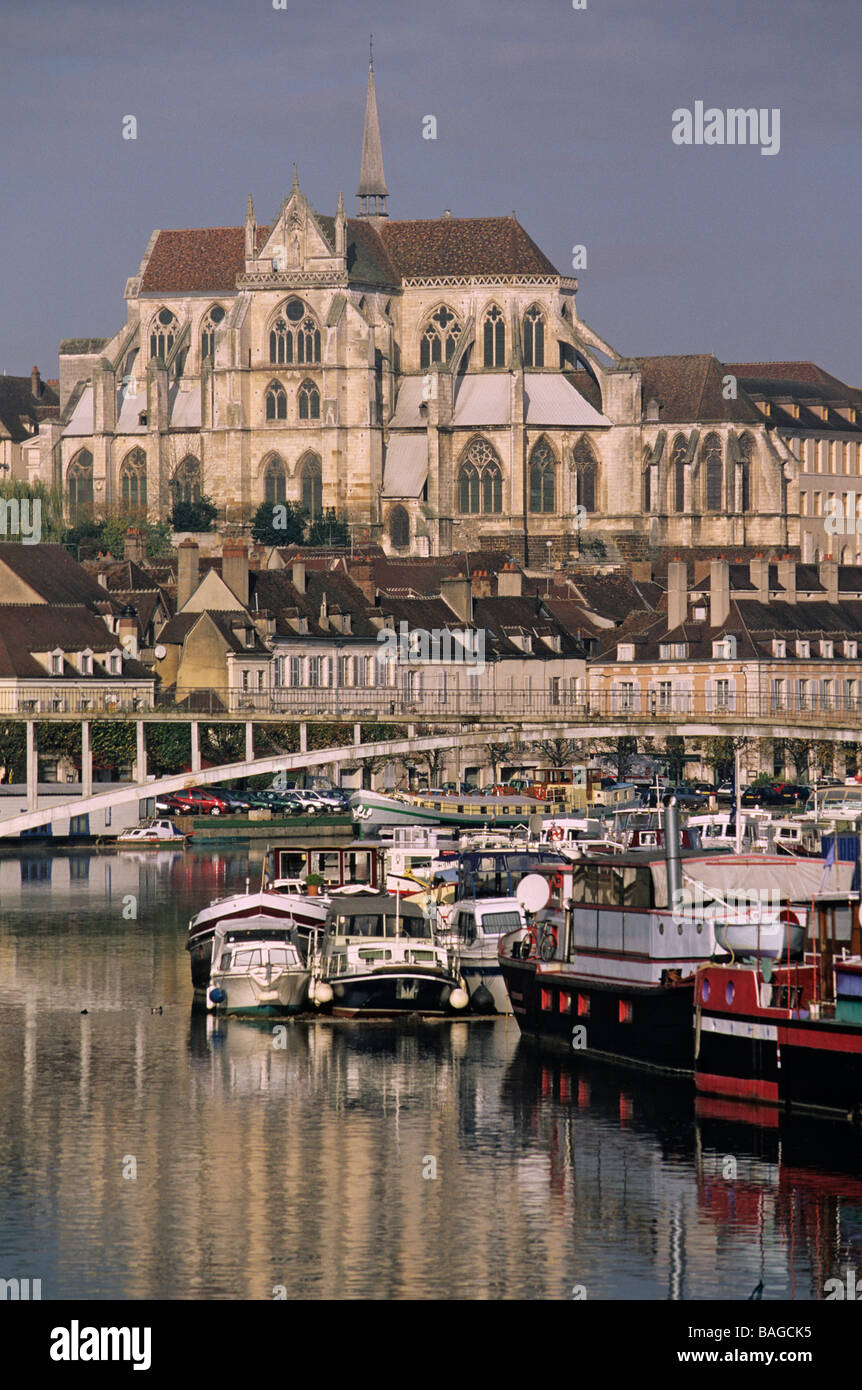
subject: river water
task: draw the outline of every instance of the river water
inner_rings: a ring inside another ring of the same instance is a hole
[[[184,852],[29,851],[0,861],[0,1278],[41,1278],[44,1299],[364,1298],[745,1299],[762,1280],[764,1299],[823,1299],[826,1280],[862,1266],[862,1140],[848,1127],[829,1122],[798,1122],[728,1104],[696,1104],[690,1089],[563,1057],[544,1057],[520,1043],[513,1019],[404,1024],[317,1021],[291,1023],[278,1035],[270,1024],[210,1019],[194,1011],[184,939],[189,916],[212,898],[260,879],[261,849],[207,850]]]

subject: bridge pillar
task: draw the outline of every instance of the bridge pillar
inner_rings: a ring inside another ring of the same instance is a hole
[[[253,726],[252,721],[247,721],[245,727],[245,755],[247,763],[253,761],[254,757],[254,749]]]
[[[38,752],[36,740],[36,729],[35,720],[26,720],[26,769],[27,791],[27,811],[34,811],[38,809]]]
[[[90,721],[82,721],[81,728],[81,765],[82,769],[81,776],[81,790],[83,798],[92,796],[93,778],[93,765],[90,735]]]
[[[137,781],[145,784],[147,776],[147,759],[145,731],[146,727],[143,721],[139,719],[136,723],[136,765]]]
[[[299,728],[299,736],[300,746],[299,751],[303,753],[307,752],[307,723],[301,722]]]
[[[362,740],[361,727],[361,723],[355,723],[353,727],[353,741],[355,745],[361,744]]]
[[[416,735],[415,724],[409,724],[407,730],[407,735],[408,739],[414,739]]]
[[[199,733],[199,725],[197,721],[192,721],[190,726],[191,736],[191,770],[194,774],[201,771],[201,763]]]

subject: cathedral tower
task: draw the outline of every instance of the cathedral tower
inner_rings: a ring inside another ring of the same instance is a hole
[[[369,64],[369,72],[363,137],[360,178],[358,192],[360,217],[386,219],[388,215],[386,208],[388,193],[385,182],[381,142],[372,59]]]

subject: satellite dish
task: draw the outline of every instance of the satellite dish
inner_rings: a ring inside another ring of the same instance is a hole
[[[549,880],[540,874],[528,874],[519,883],[516,890],[516,896],[520,904],[526,912],[535,913],[546,906],[550,898],[551,885]]]
[[[154,649],[154,655],[157,660],[163,660],[167,654],[167,650],[165,646],[161,644],[157,644]]]

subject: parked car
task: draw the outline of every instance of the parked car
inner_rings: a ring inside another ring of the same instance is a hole
[[[744,790],[741,801],[743,806],[777,807],[788,806],[798,806],[805,803],[809,798],[810,790],[807,786],[780,782],[748,787]]]
[[[175,810],[181,814],[199,814],[221,815],[230,812],[230,806],[227,800],[220,794],[207,788],[187,788],[172,794]]]
[[[729,781],[723,781],[716,788],[716,796],[719,801],[732,800],[733,796],[733,784]]]
[[[649,788],[642,796],[642,804],[646,807],[655,808],[663,803],[665,797],[673,795],[682,809],[688,811],[700,810],[708,807],[709,797],[702,792],[694,791],[685,786],[677,785],[657,789],[653,787]]]
[[[183,807],[174,793],[165,793],[156,798],[155,807],[157,812],[161,814],[180,814],[185,808]]]

